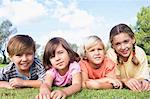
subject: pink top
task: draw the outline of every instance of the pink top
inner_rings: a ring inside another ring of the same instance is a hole
[[[76,72],[77,73],[81,72],[80,66],[79,63],[78,63],[75,61],[69,65],[69,69],[66,73],[66,74],[62,76],[58,73],[56,69],[54,68],[49,69],[47,72],[48,73],[51,75],[53,76],[51,77],[54,77],[53,85],[60,86],[64,86],[73,84],[72,83],[72,74],[73,76]]]

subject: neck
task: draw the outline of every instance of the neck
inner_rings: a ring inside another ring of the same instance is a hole
[[[98,64],[94,64],[90,62],[89,61],[90,66],[94,69],[99,69],[100,68],[102,63]]]
[[[69,66],[66,67],[66,68],[59,70],[57,70],[60,75],[63,76],[64,76],[69,69]]]

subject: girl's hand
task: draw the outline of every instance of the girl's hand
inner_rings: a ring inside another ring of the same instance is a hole
[[[36,96],[36,99],[51,99],[51,91],[50,91],[48,86],[46,84],[42,84],[40,88],[40,91],[39,95]]]
[[[112,84],[115,89],[121,89],[123,86],[121,82],[122,81],[117,80],[119,79],[112,78],[108,78],[108,82]]]
[[[51,94],[51,98],[54,99],[65,99],[67,95],[66,94],[64,91],[60,90],[54,90],[56,91],[52,91]]]
[[[13,78],[9,80],[10,87],[11,86],[17,88],[24,87],[24,80],[23,80],[19,78]]]
[[[144,80],[142,80],[141,83],[142,84],[141,87],[142,91],[150,91],[150,83],[148,81]]]
[[[124,82],[124,83],[128,88],[134,91],[138,91],[141,92],[141,82],[134,78],[131,78]]]

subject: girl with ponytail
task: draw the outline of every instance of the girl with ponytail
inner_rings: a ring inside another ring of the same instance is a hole
[[[150,79],[149,75],[147,58],[145,53],[143,49],[142,49],[136,45],[136,41],[134,35],[134,34],[130,27],[125,24],[118,24],[111,29],[109,39],[110,39],[111,47],[113,48],[108,49],[107,54],[107,56],[113,60],[116,64],[116,73],[118,77],[124,85],[126,87],[134,91],[140,91],[138,92],[145,91],[149,91],[150,89],[150,85],[149,81]]]

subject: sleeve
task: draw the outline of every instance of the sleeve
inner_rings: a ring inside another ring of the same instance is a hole
[[[35,66],[36,64],[37,70],[38,80],[42,80],[43,82],[45,75],[45,73],[46,71],[44,67],[40,61],[41,60],[36,59],[35,62]]]
[[[71,68],[71,71],[72,75],[76,73],[82,72],[81,71],[81,69],[79,64],[80,63],[74,62],[70,64],[69,68]]]
[[[54,68],[52,68],[46,71],[46,75],[51,75],[54,79],[56,76],[56,72]]]
[[[106,53],[106,56],[112,60],[115,64],[115,73],[116,75],[120,75],[120,70],[118,65],[116,64],[118,64],[117,61],[117,56],[115,52],[112,48],[109,48]]]
[[[81,68],[81,72],[86,72],[84,73],[88,74],[88,69],[87,71],[86,65],[83,61],[82,59],[79,63]]]
[[[139,52],[135,52],[138,53],[137,57],[140,63],[140,66],[139,71],[136,75],[136,78],[141,78],[145,79],[150,80],[150,78],[148,66],[148,62],[147,57],[144,51],[145,50],[139,49],[137,49],[141,51]],[[142,56],[142,57],[141,58],[141,56]]]
[[[8,68],[6,65],[6,67],[0,68],[0,81],[8,81],[9,79],[9,75],[8,77],[9,73],[7,72]]]

